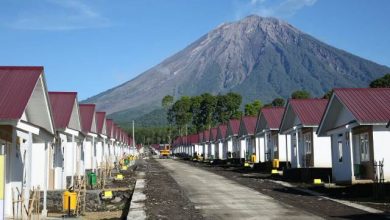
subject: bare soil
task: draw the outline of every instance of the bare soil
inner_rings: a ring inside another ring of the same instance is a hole
[[[145,163],[139,164],[137,170],[146,172],[146,185],[145,192],[147,200],[146,201],[146,213],[148,219],[158,219],[177,220],[181,219],[185,220],[196,219],[203,219],[203,218],[199,210],[197,210],[177,183],[159,163],[154,159],[145,160]]]

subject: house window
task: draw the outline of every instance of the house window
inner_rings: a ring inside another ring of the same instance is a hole
[[[338,141],[338,161],[341,162],[343,161],[343,143],[342,141]]]
[[[369,161],[369,146],[368,133],[366,132],[359,135],[360,148],[361,156],[361,161]]]
[[[311,154],[312,152],[312,144],[311,133],[307,133],[305,134],[304,135],[304,139],[305,153],[307,154]]]

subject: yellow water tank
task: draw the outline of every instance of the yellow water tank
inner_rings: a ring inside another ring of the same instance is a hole
[[[63,210],[75,210],[77,205],[77,193],[75,192],[65,191],[63,194]]]
[[[279,168],[279,160],[278,159],[274,159],[272,165],[273,163],[273,168]]]
[[[252,154],[251,157],[251,162],[254,163],[256,162],[256,154]]]
[[[116,178],[114,179],[119,180],[123,180],[124,178],[122,174],[117,174]]]

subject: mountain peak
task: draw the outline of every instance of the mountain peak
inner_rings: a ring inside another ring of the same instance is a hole
[[[390,71],[388,67],[382,66],[330,46],[300,31],[284,21],[274,18],[251,15],[238,21],[222,24],[190,45],[134,79],[85,101],[96,103],[98,110],[110,113],[118,112],[114,116],[128,117],[132,114],[146,113],[159,107],[162,97],[166,95],[172,95],[177,98],[183,95],[196,95],[206,92],[217,94],[232,91],[240,93],[243,97],[243,103],[257,99],[268,102],[278,97],[288,98],[293,91],[300,89],[310,91],[313,96],[321,96],[332,88],[339,87],[366,87],[373,79],[377,78]]]

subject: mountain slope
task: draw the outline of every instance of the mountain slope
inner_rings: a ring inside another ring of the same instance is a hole
[[[99,110],[106,111],[114,117],[126,121],[147,113],[159,107],[162,97],[169,94],[178,97],[185,95],[194,95],[209,91],[214,94],[235,91],[241,93],[245,102],[260,98],[263,102],[268,102],[277,97],[287,98],[293,91],[300,89],[308,90],[315,96],[320,96],[330,89],[336,87],[366,87],[372,80],[390,72],[390,68],[375,63],[330,46],[302,32],[285,22],[274,18],[264,18],[257,16],[249,16],[240,21],[221,25],[184,49],[133,79],[119,86],[97,95],[84,102],[96,103]]]

